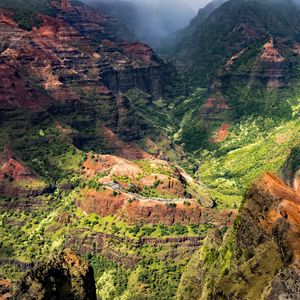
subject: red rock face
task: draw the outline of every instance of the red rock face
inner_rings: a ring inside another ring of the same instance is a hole
[[[176,201],[176,205],[167,202],[150,199],[138,200],[134,197],[128,194],[122,192],[114,193],[113,189],[106,189],[98,191],[92,190],[85,190],[81,196],[81,199],[77,201],[78,206],[86,213],[97,213],[99,216],[104,217],[114,215],[131,225],[136,224],[164,224],[168,226],[174,225],[178,223],[185,225],[194,224],[205,224],[210,223],[216,226],[232,226],[234,220],[237,214],[237,210],[230,210],[219,212],[212,209],[205,209],[193,200],[189,200],[189,206],[182,201]]]
[[[30,170],[20,163],[11,157],[8,161],[3,164],[1,170],[0,177],[4,178],[7,177],[13,178],[15,180],[27,180],[34,179],[35,177],[31,170]]]
[[[0,154],[0,180],[3,180],[9,178],[16,181],[21,180],[26,180],[30,181],[37,178],[35,174],[28,168],[23,164],[15,159],[12,154],[10,154],[7,150],[1,153]]]
[[[126,193],[121,193],[115,194],[112,189],[108,188],[100,191],[90,190],[85,190],[82,195],[85,199],[78,202],[79,207],[86,213],[97,213],[99,216],[104,217],[118,214],[124,205],[126,200],[130,199],[130,196],[125,194]]]
[[[202,216],[202,208],[195,203],[191,203],[189,207],[185,206],[181,203],[177,203],[175,208],[168,206],[168,204],[155,201],[148,201],[146,204],[141,201],[137,201],[132,203],[125,208],[126,221],[130,224],[157,224],[161,223],[170,226],[178,223],[186,225],[189,224],[199,224],[204,222],[204,218]]]
[[[141,61],[147,65],[152,65],[156,62],[158,67],[161,62],[158,59],[153,50],[148,46],[142,43],[125,43],[120,46],[124,54],[128,56]]]
[[[238,232],[242,244],[252,243],[252,238],[256,239],[258,234],[261,237],[250,247],[267,239],[274,238],[277,243],[284,262],[291,263],[295,268],[300,269],[300,238],[300,195],[274,175],[267,173],[259,180],[253,186],[247,200],[245,207],[241,213],[242,218]],[[251,237],[248,242],[244,239]],[[252,228],[248,227],[252,221]],[[249,214],[251,211],[251,217]]]
[[[211,138],[211,142],[215,142],[220,143],[226,140],[227,136],[228,136],[228,132],[230,128],[230,125],[228,124],[224,124],[222,125],[221,125],[217,132],[216,137]]]
[[[31,169],[27,167],[24,163],[19,161],[14,157],[10,151],[6,149],[6,150],[0,153],[0,195],[9,196],[9,197],[18,196],[28,196],[40,194],[43,192],[46,186]],[[36,183],[39,182],[39,185],[35,185],[31,188],[32,184]]]

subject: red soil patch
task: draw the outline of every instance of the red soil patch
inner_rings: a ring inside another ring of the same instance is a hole
[[[45,186],[43,186],[42,181],[38,183],[42,185],[31,187],[34,182],[37,182],[38,178],[36,174],[24,164],[16,159],[8,150],[4,150],[0,155],[0,194],[8,196],[23,196],[37,194],[41,194],[44,190]]]
[[[226,140],[230,126],[229,124],[223,124],[218,130],[216,137],[211,139],[212,142],[216,142],[220,143]]]
[[[135,163],[116,156],[108,155],[97,155],[93,158],[90,154],[87,159],[83,164],[85,172],[88,177],[92,177],[98,173],[109,172],[109,176],[126,176],[134,178],[139,174],[143,172]]]
[[[263,61],[279,63],[284,62],[284,58],[282,56],[275,47],[274,44],[274,40],[271,38],[263,47],[263,52],[261,56],[261,58]]]

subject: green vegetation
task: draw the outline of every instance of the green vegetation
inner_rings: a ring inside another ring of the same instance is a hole
[[[173,237],[180,236],[205,236],[210,226],[200,225],[183,226],[179,224],[172,226],[156,225],[130,226],[114,217],[101,218],[95,214],[87,215],[77,208],[74,202],[80,186],[72,191],[64,191],[56,190],[53,194],[41,196],[36,199],[37,204],[36,208],[25,212],[22,207],[12,210],[7,210],[0,213],[0,233],[2,238],[0,246],[1,258],[12,258],[25,263],[33,261],[46,259],[51,253],[64,249],[68,244],[70,238],[75,237],[79,244],[74,244],[74,248],[79,250],[87,237],[100,233],[111,234],[124,238],[133,239],[138,243],[139,239],[143,237],[163,238],[169,236]],[[134,294],[141,295],[147,294],[147,299],[170,299],[175,295],[178,282],[191,253],[189,246],[166,244],[151,245],[143,244],[137,247],[132,241],[122,241],[112,237],[106,240],[101,252],[95,252],[97,246],[96,242],[84,244],[91,249],[87,256],[94,268],[97,285],[97,294],[105,299],[132,299],[128,296]],[[3,264],[0,269],[1,277],[18,278],[22,273],[19,268]],[[115,253],[124,263],[134,261],[129,269],[121,263],[105,257],[111,257],[111,253]],[[17,201],[4,198],[0,201]],[[168,255],[172,252],[172,258],[165,259]]]
[[[288,157],[292,148],[298,144],[297,136],[300,132],[300,123],[297,118],[288,122],[282,122],[278,123],[270,118],[249,118],[234,126],[230,132],[230,138],[220,145],[219,149],[212,151],[198,151],[201,163],[197,175],[202,182],[206,184],[217,203],[220,207],[229,206],[238,206],[248,188],[259,176],[268,171],[276,173],[280,171]]]

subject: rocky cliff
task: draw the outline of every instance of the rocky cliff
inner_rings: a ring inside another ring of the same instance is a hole
[[[300,274],[299,267],[299,210],[300,200],[299,195],[273,174],[266,174],[252,186],[241,210],[234,229],[222,239],[220,233],[210,234],[199,253],[192,259],[185,275],[183,276],[177,297],[179,299],[297,299],[300,292],[298,283]]]
[[[69,299],[96,300],[96,290],[93,269],[86,262],[82,260],[71,251],[67,249],[62,253],[54,257],[47,262],[37,264],[21,279],[16,288],[16,292],[13,293],[12,298],[21,300],[30,299]]]

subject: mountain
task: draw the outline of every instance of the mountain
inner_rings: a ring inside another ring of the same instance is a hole
[[[184,75],[189,85],[207,89],[206,99],[198,99],[193,105],[198,106],[196,111],[193,106],[194,115],[202,116],[193,118],[181,132],[182,140],[185,144],[191,140],[189,136],[194,135],[193,146],[195,140],[203,140],[202,145],[209,142],[212,132],[216,130],[216,122],[209,121],[218,119],[220,135],[228,125],[254,115],[259,116],[267,116],[279,120],[289,120],[294,116],[293,107],[297,106],[298,100],[299,82],[298,78],[299,60],[299,7],[292,1],[244,1],[236,0],[226,2],[212,12],[208,18],[196,29],[192,35],[188,34],[177,47],[171,60]],[[193,128],[201,128],[201,134],[195,136]],[[215,112],[206,113],[208,107],[214,108]],[[194,149],[196,150],[202,143],[198,142]],[[189,29],[194,30],[192,25]]]
[[[298,63],[296,59],[292,60],[297,48],[297,43],[299,36],[299,11],[298,7],[294,5],[292,1],[285,2],[281,1],[235,1],[229,1],[214,11],[209,17],[197,30],[192,36],[188,38],[179,45],[177,50],[179,62],[184,67],[197,82],[208,82],[218,76],[228,78],[228,73],[232,74],[241,74],[240,78],[247,76],[248,82],[254,75],[253,73],[255,69],[265,81],[261,78],[260,83],[266,85],[271,89],[274,84],[276,88],[284,85],[291,71],[286,69],[289,62],[294,64]],[[272,78],[267,77],[270,66],[265,66],[272,63],[276,64],[279,74],[274,74]],[[213,88],[216,82],[212,82],[211,87]]]

